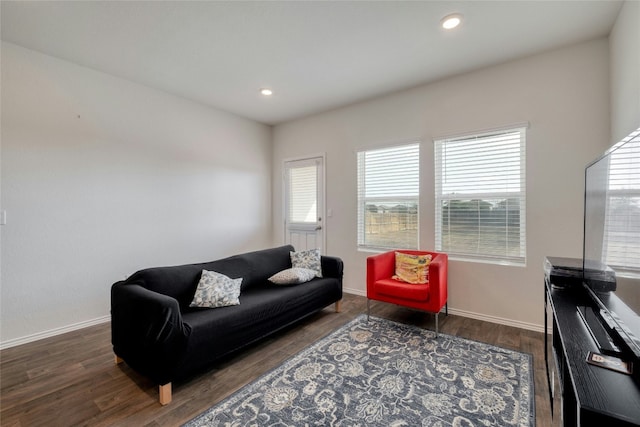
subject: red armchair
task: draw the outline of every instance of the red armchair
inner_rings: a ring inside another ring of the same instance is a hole
[[[436,338],[438,335],[438,314],[444,306],[448,315],[447,292],[448,256],[444,253],[422,251],[398,250],[367,257],[367,316],[370,312],[370,301],[374,300],[391,303],[428,312],[435,314],[435,326]],[[392,278],[395,272],[395,252],[399,252],[414,255],[423,255],[430,254],[432,259],[428,267],[428,282],[424,284],[412,284],[399,281]]]

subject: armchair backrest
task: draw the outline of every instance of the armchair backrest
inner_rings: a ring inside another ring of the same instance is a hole
[[[413,255],[431,255],[432,257],[431,263],[435,262],[437,257],[444,255],[445,259],[447,255],[443,253],[429,251],[407,250],[394,250],[367,257],[367,283],[373,283],[378,280],[391,278],[395,272],[395,252],[398,252]],[[440,263],[439,259],[437,262]]]

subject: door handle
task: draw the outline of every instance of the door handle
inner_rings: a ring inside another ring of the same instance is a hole
[[[318,226],[314,229],[317,231],[321,230],[323,228],[320,226]]]

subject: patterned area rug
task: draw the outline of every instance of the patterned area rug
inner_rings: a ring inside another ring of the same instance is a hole
[[[424,426],[535,426],[532,360],[531,355],[443,334],[436,339],[432,331],[373,317],[369,321],[362,315],[306,349],[189,422],[184,426],[350,426]]]

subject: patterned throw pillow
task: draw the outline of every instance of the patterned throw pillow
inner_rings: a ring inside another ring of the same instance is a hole
[[[316,277],[322,277],[321,264],[321,257],[319,249],[313,249],[304,251],[296,252],[290,252],[292,267],[297,268],[303,268],[310,269],[315,271]]]
[[[272,276],[268,280],[275,284],[283,285],[300,284],[311,280],[316,277],[316,272],[313,270],[305,268],[291,268],[279,272]]]
[[[413,284],[423,284],[428,282],[428,268],[432,258],[431,255],[412,255],[399,252],[395,252],[395,275],[391,278],[401,281]]]
[[[211,271],[203,270],[201,277],[192,302],[189,307],[201,307],[212,308],[236,305],[240,304],[239,300],[242,278],[232,279],[222,274]]]

